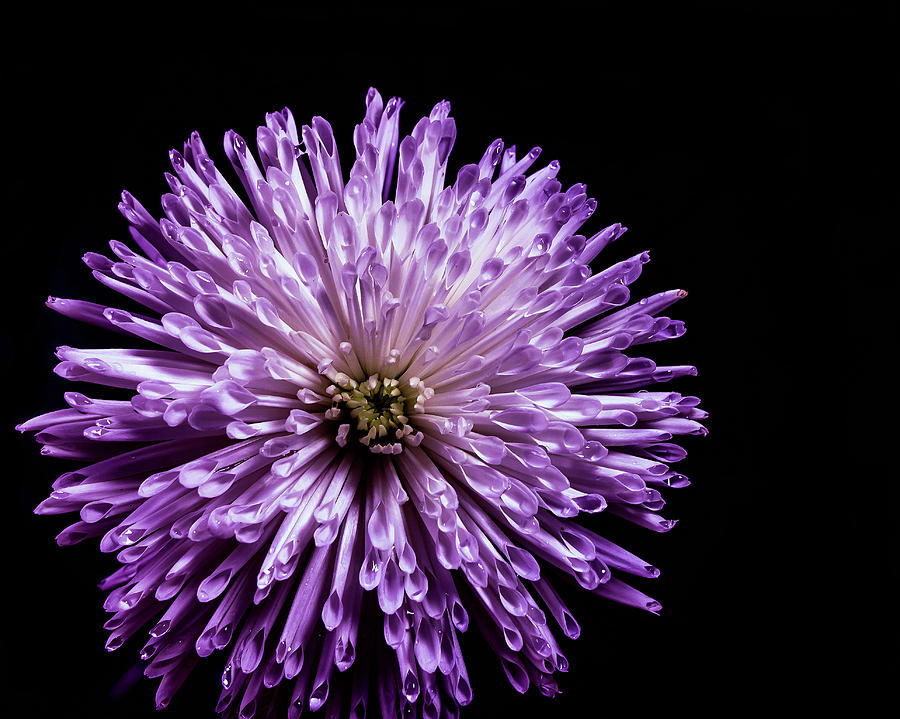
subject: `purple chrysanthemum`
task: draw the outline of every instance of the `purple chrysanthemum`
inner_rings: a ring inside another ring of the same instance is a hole
[[[499,140],[445,188],[446,164],[457,130],[443,101],[400,142],[397,97],[385,104],[373,88],[354,136],[356,159],[345,185],[331,126],[319,116],[298,132],[289,110],[270,114],[257,134],[258,164],[242,138],[229,131],[224,147],[249,202],[244,201],[213,163],[196,133],[172,159],[160,222],[126,192],[120,205],[140,254],[118,241],[109,244],[118,261],[90,252],[84,258],[98,280],[147,308],[147,315],[76,300],[49,298],[51,309],[157,345],[159,349],[59,349],[56,373],[68,379],[127,389],[131,400],[107,400],[66,392],[67,408],[26,421],[47,454],[86,463],[60,477],[37,513],[80,512],[80,520],[58,535],[61,546],[99,535],[101,551],[116,552],[122,566],[104,581],[111,650],[145,627],[152,627],[141,655],[149,677],[161,677],[156,703],[165,706],[201,656],[226,651],[219,712],[244,718],[320,708],[362,716],[368,701],[379,701],[382,716],[452,716],[473,697],[457,635],[474,622],[519,692],[533,683],[546,695],[556,693],[555,672],[568,669],[552,628],[573,639],[580,628],[543,573],[551,567],[597,595],[655,612],[660,605],[619,577],[656,577],[658,570],[573,520],[582,512],[613,514],[654,531],[668,530],[660,489],[688,484],[667,466],[685,455],[672,436],[705,433],[697,398],[642,387],[696,372],[692,366],[666,366],[624,354],[632,346],[680,336],[685,325],[658,314],[686,293],[676,289],[625,306],[647,252],[593,275],[587,264],[625,229],[616,224],[587,239],[575,233],[596,208],[580,183],[563,192],[556,162],[525,176],[541,152],[537,147],[520,158]],[[387,200],[397,164],[395,200]]]

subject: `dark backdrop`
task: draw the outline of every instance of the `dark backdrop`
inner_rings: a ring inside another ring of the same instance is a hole
[[[647,350],[655,360],[698,364],[700,375],[665,386],[703,399],[711,435],[689,442],[683,469],[694,485],[668,494],[668,515],[682,520],[667,536],[623,528],[612,537],[663,569],[661,579],[639,585],[665,605],[659,618],[571,590],[563,593],[584,628],[580,640],[563,644],[572,667],[556,700],[514,693],[473,632],[465,641],[476,698],[463,716],[486,717],[508,709],[520,716],[615,716],[685,711],[731,715],[750,706],[803,711],[819,701],[865,713],[890,665],[880,654],[893,634],[893,599],[879,583],[897,575],[893,524],[878,511],[893,500],[889,466],[869,452],[891,450],[876,439],[875,413],[889,405],[890,361],[869,351],[868,338],[888,338],[896,326],[880,319],[891,284],[877,279],[896,240],[896,70],[890,61],[897,34],[896,5],[874,11],[828,2],[786,11],[778,4],[697,5],[661,14],[647,8],[626,12],[559,4],[494,12],[446,5],[439,11],[274,11],[253,5],[211,16],[187,10],[108,16],[30,16],[9,25],[4,68],[4,269],[3,436],[6,462],[3,642],[7,701],[21,708],[7,716],[152,717],[156,681],[119,682],[136,664],[139,639],[107,655],[98,580],[115,566],[92,542],[61,550],[52,539],[68,522],[30,514],[66,463],[41,457],[31,438],[15,435],[11,425],[61,405],[66,383],[50,373],[55,345],[104,346],[104,333],[76,325],[43,307],[47,294],[115,303],[117,297],[93,281],[80,256],[128,233],[115,205],[126,187],[157,215],[168,151],[197,129],[225,168],[220,138],[230,127],[250,138],[266,112],[288,104],[300,122],[324,114],[334,126],[346,165],[368,85],[405,98],[400,125],[405,132],[440,99],[450,99],[459,132],[448,178],[499,135],[522,150],[541,144],[545,160],[560,159],[563,185],[584,181],[599,204],[588,231],[619,220],[632,229],[602,256],[607,265],[648,248],[653,259],[634,289],[641,295],[683,286],[691,295],[672,310],[689,325],[685,338]],[[213,717],[223,655],[205,660],[161,717]]]

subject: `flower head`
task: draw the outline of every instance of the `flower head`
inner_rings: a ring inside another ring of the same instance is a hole
[[[47,305],[63,314],[143,341],[157,349],[58,349],[57,374],[71,380],[126,389],[131,399],[108,399],[67,391],[66,408],[24,422],[49,455],[77,460],[85,465],[58,478],[38,514],[78,511],[81,518],[57,537],[61,546],[100,536],[100,550],[116,553],[122,566],[104,581],[111,651],[149,627],[141,655],[148,676],[161,678],[156,703],[165,707],[200,657],[224,651],[220,713],[247,719],[267,706],[348,712],[430,717],[453,715],[473,697],[457,634],[476,624],[517,689],[556,693],[555,672],[568,670],[556,636],[578,637],[580,628],[545,575],[550,567],[597,595],[656,612],[660,606],[620,577],[655,577],[657,569],[575,521],[579,514],[604,511],[656,531],[669,530],[660,490],[688,483],[668,465],[685,457],[672,436],[705,433],[697,398],[645,387],[695,372],[692,366],[661,366],[624,350],[683,334],[684,324],[659,314],[686,293],[666,291],[629,305],[629,287],[649,259],[646,252],[593,274],[588,264],[625,229],[615,224],[588,238],[576,232],[596,208],[582,183],[563,190],[556,161],[529,173],[541,149],[521,155],[498,140],[445,187],[446,164],[457,133],[448,102],[441,102],[400,142],[398,98],[385,103],[373,88],[354,136],[355,163],[345,184],[332,129],[320,116],[298,130],[289,110],[269,114],[257,133],[258,161],[239,135],[228,132],[224,149],[241,183],[237,190],[215,165],[196,132],[171,158],[173,169],[159,222],[127,192],[118,207],[128,220],[134,248],[113,240],[113,258],[89,252],[84,259],[99,281],[147,309],[139,312],[51,296]]]

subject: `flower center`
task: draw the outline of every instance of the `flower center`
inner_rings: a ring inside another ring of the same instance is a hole
[[[433,394],[420,379],[413,377],[407,381],[383,377],[377,374],[370,375],[366,381],[359,382],[340,372],[329,378],[334,382],[325,389],[332,400],[332,407],[324,413],[328,419],[341,421],[336,438],[339,445],[345,446],[351,434],[357,434],[359,442],[367,447],[372,453],[400,454],[404,442],[416,447],[424,436],[410,424],[409,413],[422,411],[425,400]]]

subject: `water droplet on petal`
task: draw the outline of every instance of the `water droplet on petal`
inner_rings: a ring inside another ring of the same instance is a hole
[[[149,633],[152,638],[157,638],[165,634],[168,630],[170,626],[170,620],[165,620],[160,622],[151,629]]]
[[[407,672],[403,687],[404,694],[411,701],[413,702],[418,693],[419,686],[414,674],[413,674],[411,670]]]

